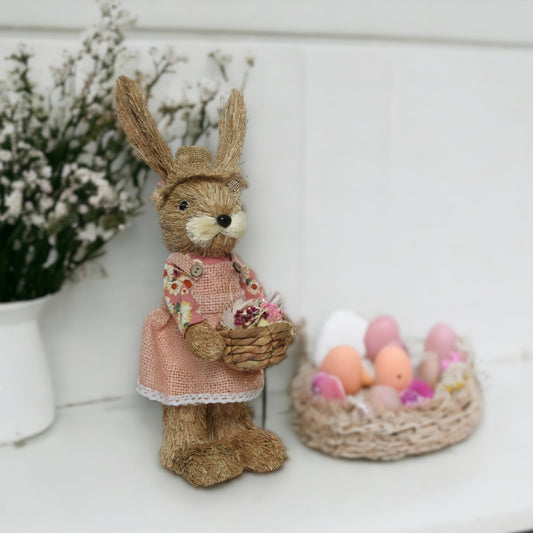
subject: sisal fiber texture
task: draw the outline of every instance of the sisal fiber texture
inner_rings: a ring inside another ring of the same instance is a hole
[[[462,364],[460,388],[449,390],[445,385],[447,373],[458,372],[452,366],[445,372],[436,389],[434,399],[416,408],[403,407],[398,411],[387,411],[377,416],[370,416],[353,403],[328,400],[314,395],[311,390],[311,381],[316,372],[316,367],[304,361],[292,383],[293,423],[298,436],[305,444],[334,457],[359,458],[388,461],[438,450],[456,443],[468,437],[479,422],[482,411],[482,396],[479,383],[471,363]]]
[[[143,160],[164,180],[164,186],[160,192],[163,199],[167,199],[176,186],[190,179],[198,177],[216,179],[229,183],[233,182],[239,184],[239,189],[248,186],[239,166],[239,160],[241,156],[246,132],[246,108],[242,94],[233,88],[219,123],[219,142],[214,162],[207,148],[196,146],[184,146],[179,148],[174,159],[167,143],[163,140],[149,111],[145,97],[138,83],[125,76],[120,76],[116,82],[115,101],[118,118],[129,141]]]
[[[280,321],[261,326],[245,328],[238,328],[233,330],[227,329],[220,331],[221,335],[225,337],[226,346],[223,358],[227,364],[239,370],[251,371],[263,369],[279,363],[284,359],[289,345],[295,338],[295,327],[290,321]]]

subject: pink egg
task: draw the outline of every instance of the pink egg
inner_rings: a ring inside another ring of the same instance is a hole
[[[374,414],[378,415],[388,410],[396,410],[401,407],[402,403],[398,392],[395,388],[383,385],[375,385],[369,389],[366,397],[367,401],[370,405]]]
[[[442,358],[447,358],[451,352],[456,350],[456,346],[458,337],[452,327],[444,323],[439,323],[434,326],[427,335],[425,342],[425,351],[437,353]]]
[[[345,400],[345,392],[342,383],[338,377],[324,372],[320,372],[315,375],[312,381],[311,386],[313,394],[322,396],[327,399]]]
[[[390,316],[380,316],[369,322],[364,339],[367,357],[373,360],[381,349],[392,342],[401,342],[398,324],[394,318]]]

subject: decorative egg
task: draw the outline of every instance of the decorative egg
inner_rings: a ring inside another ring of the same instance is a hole
[[[417,370],[417,377],[421,380],[425,382],[430,386],[434,388],[438,382],[441,370],[441,365],[440,358],[438,354],[433,352],[427,352],[420,363]]]
[[[363,384],[363,368],[360,355],[355,349],[347,345],[341,345],[333,348],[327,354],[319,368],[319,371],[334,375],[339,378],[343,386],[345,393],[349,395],[357,393],[361,388]]]
[[[456,350],[456,345],[458,340],[458,336],[452,327],[444,323],[440,323],[433,326],[433,327],[428,334],[425,341],[425,351],[437,353],[442,358],[447,358],[451,352]]]
[[[398,410],[402,405],[402,403],[398,391],[394,388],[383,385],[374,385],[365,392],[365,402],[374,416],[379,416],[385,412]]]
[[[374,319],[369,323],[364,337],[364,341],[367,357],[373,360],[381,349],[387,345],[394,342],[401,342],[399,328],[395,319],[390,316],[381,316]]]
[[[387,345],[379,351],[374,361],[375,373],[374,383],[378,385],[384,385],[392,387],[401,392],[408,388],[413,379],[413,371],[410,359],[406,351],[398,346],[392,345]]]
[[[338,377],[324,372],[320,372],[314,376],[311,385],[312,391],[315,395],[319,395],[327,399],[333,399],[344,400],[346,396],[342,383]]]
[[[363,354],[365,350],[363,339],[369,322],[365,320],[349,310],[338,310],[331,314],[325,322],[319,335],[315,349],[311,355],[312,362],[318,367],[322,362],[329,351],[336,346],[344,344],[351,346],[359,353]]]

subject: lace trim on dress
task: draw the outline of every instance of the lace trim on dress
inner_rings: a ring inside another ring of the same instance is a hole
[[[260,395],[264,387],[253,390],[236,393],[221,393],[211,394],[207,393],[201,394],[187,394],[172,396],[168,396],[160,392],[138,384],[137,387],[137,392],[146,397],[152,400],[158,401],[165,405],[186,405],[197,404],[220,403],[225,403],[248,402]]]

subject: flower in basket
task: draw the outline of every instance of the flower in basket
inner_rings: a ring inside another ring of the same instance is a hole
[[[149,52],[152,67],[143,73],[133,72],[136,55],[125,46],[123,30],[133,24],[132,16],[116,2],[100,3],[100,21],[84,33],[79,51],[66,54],[51,70],[52,83],[48,86],[35,80],[32,71],[33,54],[23,45],[6,58],[7,74],[0,83],[0,302],[26,300],[57,292],[67,280],[78,277],[87,261],[103,255],[106,243],[126,227],[131,218],[140,212],[147,170],[126,141],[122,130],[118,128],[114,108],[114,83],[119,74],[131,72],[142,86],[163,133],[174,146],[196,143],[207,136],[218,127],[217,107],[222,105],[229,88],[238,84],[228,76],[231,57],[220,51],[211,52],[206,59],[215,66],[213,75],[194,83],[180,79],[182,96],[172,101],[156,99],[155,95],[163,78],[175,73],[176,67],[187,62],[187,58],[169,48],[163,51],[153,48]],[[241,88],[245,82],[254,60],[246,58]]]
[[[223,325],[229,329],[235,329],[240,327],[245,329],[254,326],[262,326],[283,320],[283,315],[281,298],[277,294],[270,300],[263,296],[257,299],[245,301],[242,299],[238,299],[230,310],[226,310],[223,315]]]
[[[276,294],[271,300],[263,296],[257,299],[247,301],[240,299],[235,302],[232,308],[225,311],[222,318],[220,331],[226,340],[226,351],[223,357],[226,363],[241,371],[254,371],[263,369],[276,364],[283,360],[288,346],[294,338],[295,333],[293,324],[285,317],[280,297]]]

